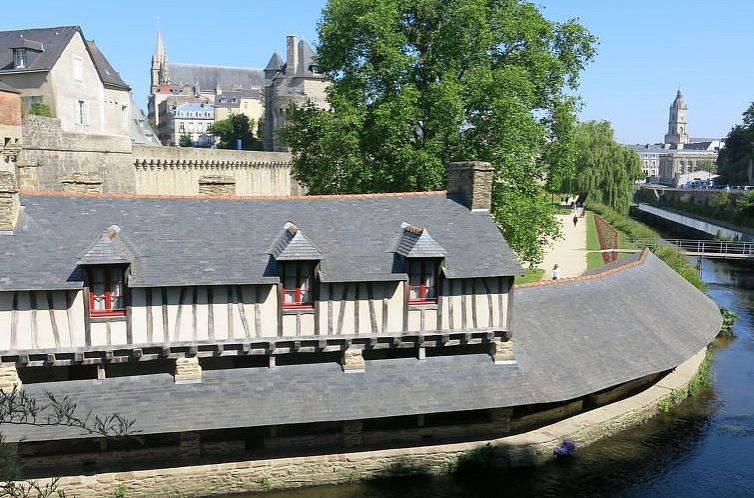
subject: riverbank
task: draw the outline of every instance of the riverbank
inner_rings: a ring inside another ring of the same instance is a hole
[[[122,495],[131,498],[143,498],[161,496],[196,497],[265,492],[275,489],[288,489],[327,484],[339,484],[390,476],[444,474],[456,471],[465,462],[484,461],[479,463],[500,467],[512,467],[541,464],[554,459],[553,449],[569,436],[582,448],[604,438],[646,421],[674,402],[679,402],[686,397],[689,384],[695,376],[705,357],[705,350],[701,350],[651,387],[635,395],[532,431],[494,440],[303,457],[248,461],[62,478],[58,484],[67,494],[85,498]]]

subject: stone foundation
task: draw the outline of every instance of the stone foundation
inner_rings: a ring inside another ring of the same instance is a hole
[[[77,171],[64,175],[61,181],[63,187],[63,191],[67,192],[86,193],[102,193],[102,180],[96,172],[92,171]]]
[[[11,392],[15,390],[21,390],[22,384],[15,365],[3,364],[5,365],[0,365],[0,390],[7,393]]]
[[[193,357],[189,358],[180,358],[176,359],[175,375],[174,379],[176,383],[200,383],[202,378],[202,370],[197,357]]]
[[[220,175],[207,175],[209,176],[204,176],[199,179],[199,195],[214,196],[234,196],[236,192],[236,182],[233,177]]]
[[[84,498],[111,496],[119,489],[125,490],[130,498],[145,498],[151,496],[169,496],[196,497],[254,492],[350,482],[380,477],[407,475],[421,473],[440,474],[457,467],[460,459],[486,458],[485,463],[501,467],[542,464],[554,458],[553,449],[560,445],[565,436],[571,437],[580,448],[640,423],[658,413],[661,400],[670,399],[675,391],[685,390],[704,359],[706,350],[702,350],[652,387],[634,396],[527,433],[493,440],[384,450],[215,464],[62,478],[58,486],[68,494]],[[499,423],[505,423],[505,412],[499,412]]]
[[[365,364],[362,353],[362,350],[349,347],[343,353],[342,366],[345,373],[357,373],[365,371]]]
[[[18,218],[20,207],[20,202],[14,172],[0,171],[0,231],[7,231],[14,230]]]

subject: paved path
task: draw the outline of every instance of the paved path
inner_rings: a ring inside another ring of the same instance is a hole
[[[561,223],[563,238],[555,241],[550,247],[546,248],[543,263],[539,266],[545,269],[543,280],[551,279],[553,265],[558,264],[561,271],[561,278],[580,276],[587,270],[586,247],[586,217],[580,218],[575,228],[572,221],[573,215],[556,215],[556,219]]]

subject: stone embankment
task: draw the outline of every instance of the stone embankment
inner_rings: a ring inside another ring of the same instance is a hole
[[[165,496],[182,497],[198,497],[344,483],[381,477],[417,474],[438,474],[451,472],[464,463],[484,459],[483,463],[501,467],[511,467],[542,464],[554,458],[553,451],[567,435],[582,447],[641,423],[659,412],[661,405],[684,396],[673,396],[677,392],[684,393],[704,360],[706,350],[702,350],[651,387],[633,396],[529,432],[494,440],[374,451],[250,461],[82,476],[63,477],[58,484],[68,495],[83,498],[114,496],[116,492],[126,492],[130,498]]]

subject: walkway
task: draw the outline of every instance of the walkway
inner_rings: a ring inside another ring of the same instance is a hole
[[[561,273],[561,278],[580,276],[587,270],[586,231],[586,218],[580,218],[575,228],[572,222],[573,215],[555,215],[561,226],[563,238],[555,241],[550,247],[545,248],[544,260],[540,267],[545,269],[542,280],[550,279],[553,266],[558,263]]]

